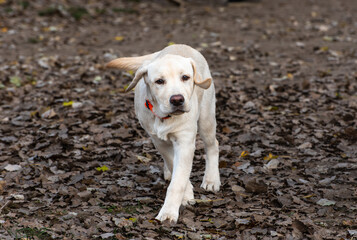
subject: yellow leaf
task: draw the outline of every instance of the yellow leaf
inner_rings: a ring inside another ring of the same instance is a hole
[[[123,41],[124,39],[124,37],[122,36],[116,36],[115,39],[117,41]]]
[[[322,46],[321,48],[320,46],[320,51],[325,52],[329,50],[329,47],[327,46]]]
[[[250,153],[246,151],[242,151],[241,155],[239,156],[243,158],[244,157],[248,156],[249,154]]]
[[[288,77],[286,78],[293,79],[293,74],[289,73],[286,75]]]
[[[310,198],[316,196],[315,194],[310,194],[308,195],[302,197],[304,198]]]
[[[279,109],[279,107],[275,106],[269,106],[265,108],[265,110],[272,111],[278,111]]]
[[[70,102],[63,102],[63,106],[66,106],[64,107],[68,106],[72,106],[73,105],[73,101],[68,101]]]
[[[0,0],[0,4],[5,4],[6,2],[6,0]]]
[[[4,27],[2,29],[1,27],[1,32],[6,33],[8,30],[8,28]]]
[[[264,160],[270,161],[270,160],[278,158],[278,156],[275,156],[271,153],[269,153],[269,155],[265,157],[264,156]]]
[[[199,45],[203,48],[207,48],[208,46],[208,44],[206,43],[202,43]]]
[[[151,160],[154,158],[148,153],[143,154],[146,155],[144,156]]]
[[[96,169],[97,171],[101,171],[104,172],[109,170],[110,169],[106,166],[104,165],[101,167],[97,167]]]
[[[210,218],[206,219],[200,219],[200,222],[208,222],[213,223],[212,219]]]
[[[172,41],[171,40],[168,44],[168,46],[173,45],[176,43]]]
[[[325,41],[332,42],[333,40],[333,38],[329,36],[324,36],[323,39]]]
[[[137,158],[140,162],[145,163],[147,163],[151,161],[151,159],[143,156],[139,156],[138,154]]]
[[[137,218],[129,218],[128,220],[132,221],[134,224],[137,220]]]
[[[353,226],[354,224],[353,220],[343,220],[342,223],[344,226]]]
[[[32,111],[31,113],[30,111],[30,116],[33,117],[35,117],[38,113],[38,111]]]
[[[134,71],[133,70],[128,70],[127,73],[131,74],[129,75],[134,75]]]

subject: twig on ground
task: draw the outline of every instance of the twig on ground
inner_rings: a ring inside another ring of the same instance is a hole
[[[185,5],[185,2],[182,0],[168,0],[168,1],[173,3],[181,7]]]
[[[0,209],[0,215],[2,211],[11,201],[12,200],[10,200],[9,200],[6,202],[5,203]]]

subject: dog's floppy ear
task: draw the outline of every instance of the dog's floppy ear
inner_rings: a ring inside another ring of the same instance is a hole
[[[197,70],[195,62],[191,59],[191,63],[193,70],[193,79],[195,84],[204,89],[208,89],[210,86],[212,82],[212,79],[210,78],[203,79],[201,75]]]
[[[136,86],[138,82],[147,72],[147,66],[145,65],[146,66],[142,66],[137,70],[133,79],[125,91],[125,92],[129,92],[131,90]]]

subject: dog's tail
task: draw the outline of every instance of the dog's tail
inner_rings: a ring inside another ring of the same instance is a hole
[[[115,68],[128,71],[130,70],[135,71],[139,69],[144,63],[145,62],[154,59],[159,53],[160,52],[156,52],[154,53],[142,56],[136,57],[128,57],[118,58],[113,60],[106,64],[106,67],[109,68]]]

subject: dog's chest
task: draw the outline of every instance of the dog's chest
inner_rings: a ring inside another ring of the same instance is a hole
[[[140,117],[142,116],[138,115],[138,118],[141,125],[150,136],[154,136],[162,140],[167,141],[168,139],[168,135],[171,131],[172,130],[172,126],[166,123],[163,123],[163,121],[168,121],[166,120],[161,120],[154,116],[155,117],[149,116],[151,117],[146,116]]]
[[[138,113],[138,119],[141,125],[148,134],[153,137],[156,137],[164,141],[168,141],[169,139],[170,134],[180,131],[187,127],[187,124],[184,124],[185,120],[188,117],[183,116],[177,117],[173,117],[169,119],[162,120],[154,116],[151,116],[147,114]]]

